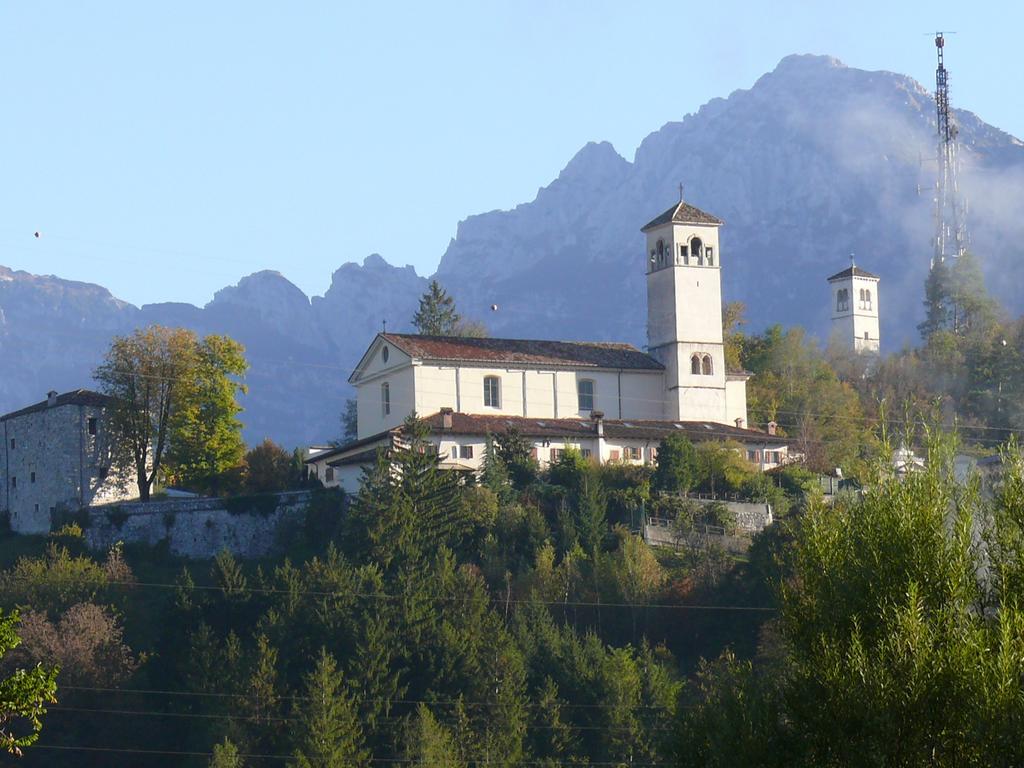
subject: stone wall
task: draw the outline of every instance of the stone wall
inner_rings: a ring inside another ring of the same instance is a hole
[[[93,507],[86,511],[85,538],[90,548],[103,551],[118,541],[156,545],[166,541],[172,555],[191,558],[210,558],[225,549],[242,558],[258,558],[272,554],[284,531],[304,523],[312,496],[310,490],[230,499],[178,499],[165,501],[120,503]]]
[[[3,443],[0,448],[0,510],[8,513],[11,529],[18,533],[44,533],[50,530],[52,516],[59,510],[76,510],[89,505],[133,497],[132,486],[120,481],[110,469],[109,447],[106,437],[103,408],[93,405],[71,403],[52,406],[4,419],[0,425]]]
[[[690,549],[702,549],[714,544],[728,552],[737,554],[745,552],[749,549],[752,543],[751,537],[746,535],[729,535],[719,530],[715,532],[714,527],[704,527],[681,536],[677,536],[666,520],[651,519],[644,525],[644,539],[647,544],[654,546],[672,547],[676,549],[683,547]]]

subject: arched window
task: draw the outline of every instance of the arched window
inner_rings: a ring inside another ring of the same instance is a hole
[[[390,393],[390,389],[388,381],[381,384],[381,400],[382,416],[387,416],[391,413]]]
[[[500,408],[500,378],[496,376],[486,376],[484,379],[484,405],[487,407]]]
[[[697,237],[693,237],[690,241],[690,252],[695,257],[697,265],[704,265],[704,254],[703,245],[701,239]]]
[[[659,239],[656,246],[657,256],[657,262],[659,266],[663,265],[665,261],[665,252],[664,241]]]
[[[702,374],[707,375],[713,375],[713,368],[712,359],[710,355],[704,355],[702,362]]]
[[[865,291],[865,309],[870,310],[872,309],[872,299],[871,292],[868,288]]]
[[[689,264],[689,251],[688,246],[684,244],[680,246],[680,252],[682,259],[682,264]]]
[[[836,311],[839,312],[847,311],[849,308],[849,297],[848,290],[844,288],[837,291],[836,307]]]
[[[706,261],[708,266],[714,266],[714,249],[711,247],[707,247],[705,250]]]
[[[580,411],[593,411],[594,405],[595,381],[588,379],[583,379],[578,381],[578,407]]]
[[[691,358],[691,374],[700,375],[701,371],[701,359],[698,354],[694,354]]]

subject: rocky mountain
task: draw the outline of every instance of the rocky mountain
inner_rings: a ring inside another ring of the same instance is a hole
[[[915,339],[922,283],[929,264],[934,170],[934,104],[927,89],[900,74],[854,70],[827,56],[790,56],[754,84],[650,134],[628,161],[608,143],[588,143],[534,199],[513,209],[471,216],[460,223],[435,276],[456,295],[462,312],[485,323],[498,336],[644,341],[645,307],[641,226],[676,201],[681,181],[688,201],[725,219],[720,254],[726,300],[744,300],[753,331],[774,323],[801,324],[823,339],[828,335],[829,303],[825,277],[845,267],[852,251],[859,265],[880,275],[883,346],[892,349]],[[268,435],[289,446],[338,436],[338,415],[348,394],[346,377],[385,317],[396,331],[398,318],[410,318],[427,281],[411,267],[397,268],[376,254],[338,268],[324,297],[308,297],[278,272],[261,271],[219,291],[205,307],[169,303],[133,307],[100,287],[0,268],[0,413],[40,399],[46,391],[86,385],[112,334],[153,322],[233,335],[246,345],[251,365],[245,402],[246,437],[253,443]],[[1024,144],[967,112],[958,112],[972,242],[994,291],[1014,313],[1024,310],[1024,217]]]
[[[935,118],[931,94],[914,80],[894,73],[854,70],[827,56],[789,56],[751,88],[708,103],[698,111],[647,136],[629,163],[607,143],[586,145],[533,202],[465,219],[441,261],[437,276],[472,311],[498,304],[501,309],[485,318],[495,334],[535,335],[556,327],[567,338],[604,338],[641,343],[646,333],[641,226],[674,202],[681,182],[688,201],[723,218],[721,258],[726,299],[746,302],[750,328],[759,330],[772,323],[801,324],[822,338],[828,335],[829,311],[825,278],[848,265],[849,253],[855,253],[858,263],[881,276],[883,344],[891,349],[915,340],[922,284],[931,253]],[[964,165],[963,186],[971,202],[972,249],[983,260],[992,288],[1018,313],[1024,301],[1016,287],[1024,283],[1024,224],[1016,213],[1024,202],[1024,144],[963,111],[957,112]]]

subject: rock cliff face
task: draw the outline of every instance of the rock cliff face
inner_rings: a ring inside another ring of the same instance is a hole
[[[487,319],[495,333],[562,335],[567,338],[604,338],[644,343],[645,295],[641,226],[675,201],[680,181],[688,201],[725,219],[720,250],[726,299],[746,302],[751,328],[758,330],[772,323],[802,324],[824,339],[828,334],[829,312],[825,277],[845,267],[852,251],[864,267],[882,276],[883,344],[891,349],[914,339],[922,286],[931,251],[935,117],[930,93],[914,81],[898,74],[850,69],[828,56],[789,56],[751,88],[711,102],[679,122],[667,124],[644,140],[630,164],[606,144],[588,144],[535,200],[509,211],[473,216],[463,222],[440,264],[437,277],[457,295],[464,309],[483,315],[485,307],[498,303],[500,311]],[[1023,226],[1013,212],[1024,200],[1024,144],[966,112],[957,112],[964,164],[963,185],[971,201],[972,248],[984,262],[992,287],[1012,310],[1021,311],[1024,301],[1011,286],[1024,282]]]
[[[463,314],[484,321],[494,335],[644,342],[646,313],[641,226],[676,201],[681,181],[688,201],[725,219],[720,254],[726,299],[746,301],[751,330],[774,323],[801,324],[823,339],[828,335],[829,302],[825,277],[845,267],[852,251],[861,266],[880,275],[883,350],[913,340],[930,253],[935,117],[930,93],[911,79],[892,73],[855,70],[825,56],[790,56],[751,87],[712,102],[647,136],[630,162],[605,143],[588,143],[531,203],[466,218],[444,254],[436,276],[456,296]],[[325,296],[309,298],[277,272],[258,272],[219,292],[204,308],[171,303],[132,307],[97,286],[0,269],[0,413],[39,400],[47,390],[85,387],[111,336],[151,322],[190,327],[201,333],[228,333],[246,345],[251,367],[243,417],[250,443],[269,436],[289,446],[338,436],[347,376],[385,317],[391,330],[405,330],[427,281],[410,267],[393,267],[377,254],[339,267]],[[969,114],[958,111],[973,246],[987,272],[990,286],[1013,312],[1024,311],[1024,217],[1024,144]]]

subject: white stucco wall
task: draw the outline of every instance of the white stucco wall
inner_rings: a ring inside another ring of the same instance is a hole
[[[405,366],[397,366],[360,380],[356,386],[357,396],[358,438],[361,439],[400,425],[415,409],[414,366],[406,362]],[[390,397],[390,413],[384,414],[382,402],[382,386],[385,382],[389,385]]]
[[[417,413],[428,416],[447,406],[460,413],[519,416],[542,418],[589,418],[591,411],[579,409],[578,385],[581,379],[594,382],[594,410],[599,410],[611,418],[660,419],[664,411],[663,372],[616,371],[587,369],[569,370],[550,370],[508,367],[492,367],[467,365],[451,366],[425,364],[414,366]],[[498,377],[500,384],[500,402],[498,407],[484,405],[484,379],[491,376]]]
[[[853,351],[877,354],[880,349],[879,291],[878,280],[859,276],[848,278],[831,282],[832,335]],[[838,294],[841,289],[847,290],[849,297],[848,308],[842,311],[838,310]],[[860,306],[860,290],[871,291],[871,303],[869,308]]]
[[[726,422],[730,424],[734,425],[737,418],[743,419],[743,426],[747,428],[751,427],[748,421],[746,391],[746,380],[726,380]]]

